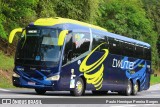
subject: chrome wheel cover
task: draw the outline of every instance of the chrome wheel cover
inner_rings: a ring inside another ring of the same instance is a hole
[[[81,82],[79,81],[77,81],[76,85],[76,89],[78,93],[81,93],[83,89],[83,86]]]

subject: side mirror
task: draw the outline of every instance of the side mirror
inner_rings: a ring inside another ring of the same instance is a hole
[[[12,30],[9,36],[9,43],[12,43],[14,37],[16,33],[21,33],[23,30],[23,28],[17,28],[13,30]]]
[[[68,33],[68,30],[64,30],[60,32],[58,40],[58,46],[62,46],[64,42],[65,37]]]

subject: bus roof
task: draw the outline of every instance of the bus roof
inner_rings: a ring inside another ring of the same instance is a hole
[[[147,43],[142,41],[137,40],[123,36],[116,34],[108,32],[105,32],[106,35],[110,37],[124,41],[130,42],[135,44],[145,46],[150,47],[150,44]]]
[[[107,31],[107,30],[98,26],[97,26],[83,22],[82,22],[75,20],[64,18],[58,17],[54,17],[56,18],[41,18],[35,21],[34,24],[34,25],[45,26],[52,26],[57,24],[61,24],[68,23],[77,24],[88,27],[94,28],[98,30],[100,30]]]
[[[66,18],[56,17],[54,18],[43,18],[37,19],[34,23],[34,25],[43,26],[53,26],[57,24],[63,24],[67,23],[76,24],[84,26],[98,30],[99,30],[105,33],[106,35],[107,33],[107,36],[118,39],[133,43],[146,46],[149,47],[151,46],[147,43],[137,40],[123,36],[116,34],[108,32],[107,30],[101,27],[90,24],[83,22],[82,22],[75,20],[70,19]]]

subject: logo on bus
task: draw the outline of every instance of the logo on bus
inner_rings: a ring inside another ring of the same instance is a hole
[[[88,54],[82,62],[79,69],[81,73],[82,71],[84,74],[85,79],[86,77],[86,82],[89,84],[93,84],[97,91],[98,90],[102,88],[103,77],[104,65],[103,63],[107,56],[108,56],[109,52],[109,50],[107,49],[102,49],[104,52],[103,56],[98,60],[95,62],[89,65],[86,64],[87,61],[92,54],[101,46],[107,43],[103,43],[99,45],[92,51],[90,52],[92,53]],[[100,67],[100,69],[96,72],[93,73],[93,72],[96,68]]]
[[[130,70],[134,69],[134,64],[136,63],[132,62],[123,60],[119,60],[115,58],[114,58],[112,63],[112,67],[117,68],[126,69],[130,69]]]

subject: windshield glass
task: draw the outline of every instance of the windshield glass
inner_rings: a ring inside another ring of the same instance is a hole
[[[61,50],[61,46],[58,46],[58,36],[61,30],[59,29],[47,28],[43,28],[35,29],[31,28],[33,29],[27,29],[24,31],[22,31],[27,33],[22,33],[22,37],[19,42],[17,48],[16,57],[17,61],[18,59],[25,60],[24,62],[26,62],[28,60],[36,61],[47,62],[51,62],[55,64],[58,64],[60,57]]]
[[[58,46],[58,38],[59,32],[58,30],[48,29],[42,29],[42,37],[43,37],[41,45],[41,60],[46,61],[51,61],[58,62],[60,57],[60,46]]]

